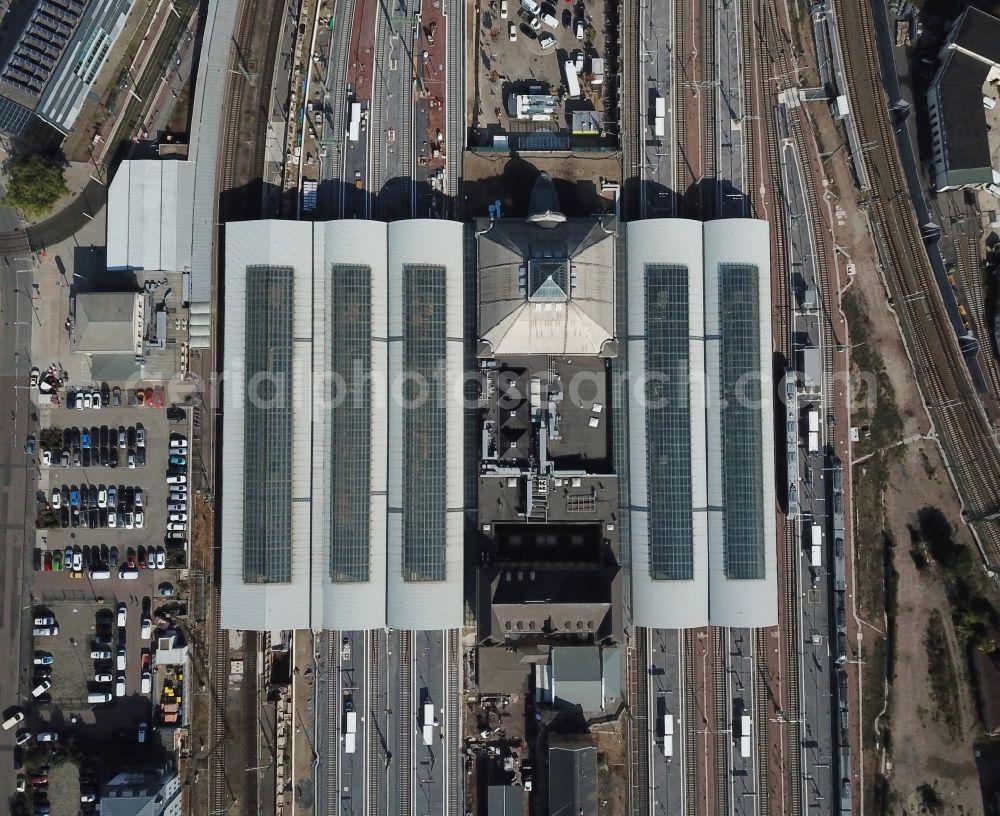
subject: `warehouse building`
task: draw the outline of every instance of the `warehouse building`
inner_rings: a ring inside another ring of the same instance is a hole
[[[191,272],[192,215],[190,205],[194,185],[195,167],[193,162],[174,160],[128,160],[120,163],[108,188],[106,262],[108,271],[141,271]]]
[[[462,623],[463,463],[461,380],[464,347],[463,226],[447,221],[374,222],[347,221],[323,223],[260,220],[226,226],[225,372],[223,438],[223,625],[231,629],[453,628]]]
[[[115,291],[111,292],[82,292],[75,295],[72,302],[71,349],[76,353],[100,357],[122,357],[129,372],[135,367],[137,358],[141,358],[146,314],[146,298],[143,293],[131,291]]]
[[[999,181],[996,133],[1000,124],[1000,110],[997,105],[1000,80],[1000,19],[970,6],[954,23],[940,52],[940,64],[927,94],[927,106],[931,132],[932,158],[936,188],[940,191],[970,187],[984,187]]]

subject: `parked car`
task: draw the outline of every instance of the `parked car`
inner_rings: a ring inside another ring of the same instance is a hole
[[[110,683],[114,681],[114,676],[110,673],[105,672],[96,674],[94,680],[97,683]]]
[[[151,637],[151,619],[147,616],[143,616],[141,620],[141,629],[140,634],[142,639],[147,640]]]
[[[52,653],[41,651],[35,653],[33,660],[34,665],[40,666],[45,665],[52,665],[53,661]]]
[[[164,569],[166,565],[165,564],[165,552],[163,547],[157,547],[155,555],[156,569]]]
[[[41,742],[54,742],[58,741],[59,737],[58,733],[49,731],[50,732],[39,732],[36,736],[36,741]]]
[[[123,603],[119,603],[117,610],[117,625],[120,627],[125,627],[127,622],[127,606]]]
[[[53,488],[51,492],[51,496],[50,503],[52,509],[59,509],[61,505],[61,493],[59,488]]]

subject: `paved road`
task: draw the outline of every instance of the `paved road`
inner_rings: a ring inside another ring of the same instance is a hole
[[[33,540],[33,500],[36,470],[33,461],[24,454],[25,436],[38,424],[32,418],[34,411],[27,388],[31,359],[32,310],[26,294],[30,290],[34,272],[32,263],[10,257],[10,268],[0,268],[0,418],[4,438],[0,448],[0,571],[6,588],[0,601],[0,649],[9,657],[0,666],[1,710],[16,704],[24,704],[31,643],[23,634],[30,621],[31,608],[25,608],[31,579],[31,548]],[[0,802],[6,802],[14,794],[12,766],[13,730],[0,733]]]

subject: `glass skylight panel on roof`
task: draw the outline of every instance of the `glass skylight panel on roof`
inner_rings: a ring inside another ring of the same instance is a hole
[[[369,580],[371,431],[371,269],[365,266],[333,265],[330,281],[329,327],[331,371],[330,386],[331,414],[330,509],[331,517],[330,572],[333,582],[363,582]]]
[[[446,343],[446,269],[440,266],[404,265],[403,270],[403,369],[406,379],[402,389],[403,405],[403,542],[402,569],[404,581],[443,581],[446,577],[445,552],[446,498]]]
[[[764,554],[761,391],[759,320],[759,271],[756,266],[745,264],[719,264],[720,372],[719,394],[722,424],[725,574],[729,579],[760,579],[764,577]]]
[[[247,266],[246,274],[244,400],[245,404],[243,542],[243,575],[245,583],[283,583],[291,580],[292,428],[293,267]]]
[[[688,269],[681,265],[648,264],[645,269],[646,410],[650,575],[655,580],[691,580],[694,572],[693,549],[690,386]]]

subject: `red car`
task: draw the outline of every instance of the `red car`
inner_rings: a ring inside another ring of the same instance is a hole
[[[148,407],[153,405],[153,390],[151,387],[147,387],[144,393],[145,399],[145,403]]]
[[[147,561],[145,548],[140,544],[137,549],[138,550],[137,561],[137,565],[139,569],[145,569],[147,565]]]
[[[52,553],[48,551],[44,553],[43,563],[43,567],[44,571],[48,572],[52,572]]]
[[[146,671],[150,669],[151,658],[150,653],[148,649],[142,649],[142,663],[141,670]]]

